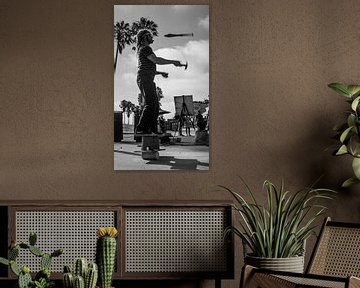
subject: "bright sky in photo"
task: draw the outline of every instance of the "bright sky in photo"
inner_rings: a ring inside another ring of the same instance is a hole
[[[155,77],[155,84],[163,90],[164,97],[161,101],[161,109],[172,112],[164,116],[167,118],[173,118],[175,111],[174,96],[189,95],[193,95],[193,101],[202,101],[209,98],[209,10],[208,5],[114,5],[114,23],[124,21],[130,24],[144,17],[155,22],[158,26],[159,37],[154,37],[154,42],[151,46],[156,56],[172,60],[178,60],[185,64],[188,60],[188,69],[186,70],[182,67],[176,67],[172,65],[157,65],[157,70],[169,73],[169,78],[164,78],[159,75]],[[139,90],[136,83],[137,64],[136,53],[132,48],[135,44],[131,46],[127,46],[119,56],[116,71],[114,75],[114,111],[121,111],[120,104],[121,100],[126,100],[138,105],[138,99]],[[193,33],[194,36],[168,38],[163,36],[170,33]],[[116,46],[114,41],[114,60]]]

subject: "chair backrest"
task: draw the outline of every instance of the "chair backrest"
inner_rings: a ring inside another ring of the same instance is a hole
[[[331,221],[331,218],[326,218],[322,227],[319,237],[312,255],[307,269],[307,273],[322,275],[337,276],[353,276],[360,277],[360,223],[347,223]]]

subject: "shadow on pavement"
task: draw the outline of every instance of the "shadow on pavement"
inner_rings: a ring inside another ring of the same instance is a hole
[[[159,156],[161,157],[157,160],[151,160],[145,164],[158,165],[166,165],[171,166],[170,169],[174,169],[178,170],[182,169],[182,170],[186,169],[187,170],[197,170],[197,165],[204,166],[209,166],[209,163],[204,162],[200,162],[196,159],[178,159],[172,156]]]
[[[141,150],[139,155],[139,153],[130,152],[126,151],[122,151],[114,149],[114,152],[118,153],[129,154],[127,155],[141,156]]]

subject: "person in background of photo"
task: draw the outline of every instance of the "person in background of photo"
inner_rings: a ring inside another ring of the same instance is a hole
[[[185,117],[180,115],[179,118],[179,127],[178,132],[179,130],[179,136],[184,136],[184,134],[182,134],[184,124],[185,120]]]
[[[199,110],[196,116],[196,124],[199,130],[200,131],[201,131],[205,130],[206,126],[206,123],[202,114],[201,115],[201,111]]]
[[[185,119],[185,124],[186,136],[191,136],[190,130],[191,126],[191,121],[189,116],[188,115]]]
[[[137,71],[137,83],[141,93],[145,100],[145,102],[139,122],[136,128],[136,134],[149,134],[153,133],[158,134],[157,126],[157,122],[159,114],[159,102],[154,81],[155,75],[161,75],[167,79],[168,73],[156,71],[156,65],[173,65],[180,68],[183,65],[178,60],[170,60],[159,57],[156,56],[150,46],[153,42],[153,35],[148,29],[143,29],[138,32],[136,37],[137,43],[138,73]]]

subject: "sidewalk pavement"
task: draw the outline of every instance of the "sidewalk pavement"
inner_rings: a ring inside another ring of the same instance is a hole
[[[209,170],[209,147],[205,145],[195,145],[195,136],[180,136],[170,137],[174,144],[160,144],[159,159],[157,160],[144,160],[141,156],[141,142],[136,142],[133,139],[133,134],[126,134],[122,142],[114,143],[114,170],[196,170]]]

